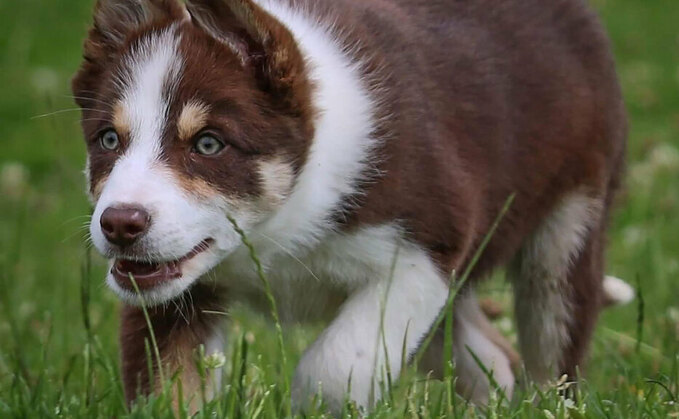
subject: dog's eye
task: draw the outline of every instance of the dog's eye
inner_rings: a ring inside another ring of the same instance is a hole
[[[199,154],[207,156],[215,155],[223,149],[225,148],[225,144],[213,136],[207,134],[199,137],[195,144],[195,151]]]
[[[104,149],[114,151],[119,147],[120,143],[117,133],[114,130],[110,129],[101,134],[100,141],[101,145]]]

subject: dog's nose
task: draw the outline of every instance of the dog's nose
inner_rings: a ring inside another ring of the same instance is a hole
[[[138,207],[131,207],[117,208],[109,207],[101,214],[100,223],[102,231],[107,240],[112,243],[122,247],[131,245],[143,235],[147,230],[150,224],[150,216],[148,212],[142,208]]]

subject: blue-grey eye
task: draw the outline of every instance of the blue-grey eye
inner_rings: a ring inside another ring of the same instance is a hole
[[[100,137],[100,141],[101,145],[104,149],[113,151],[117,149],[120,145],[118,134],[114,130],[110,129],[103,133]]]
[[[213,136],[208,134],[206,134],[199,137],[195,144],[195,151],[199,154],[207,156],[215,155],[223,149],[225,148],[225,144],[221,141]]]

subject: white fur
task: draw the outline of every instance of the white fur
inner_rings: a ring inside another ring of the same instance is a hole
[[[261,226],[257,228],[257,232],[273,238],[291,251],[300,246],[305,247],[316,243],[333,227],[327,223],[330,212],[337,209],[343,199],[355,193],[356,182],[364,176],[371,150],[376,146],[376,140],[372,135],[375,128],[374,100],[365,81],[361,79],[360,64],[343,53],[343,47],[331,34],[328,29],[311,20],[300,11],[287,8],[280,2],[259,1],[260,5],[279,20],[291,31],[308,65],[310,78],[315,85],[312,101],[319,114],[314,124],[315,134],[308,158],[297,180],[291,195],[281,209]],[[270,247],[268,241],[256,238],[266,258],[269,249],[275,253],[280,250]]]
[[[538,382],[544,382],[556,376],[563,351],[569,343],[569,326],[573,316],[570,299],[571,291],[567,281],[567,277],[573,258],[577,256],[583,245],[590,227],[597,224],[602,202],[579,193],[567,197],[544,223],[524,247],[521,254],[518,266],[510,273],[514,278],[516,319],[519,333],[519,341],[526,368],[532,379]]]
[[[181,57],[177,51],[179,39],[175,26],[172,26],[159,34],[146,37],[138,43],[126,57],[125,62],[129,72],[125,74],[123,82],[127,85],[122,98],[122,105],[125,114],[129,119],[132,141],[128,154],[144,155],[147,159],[157,158],[161,145],[162,131],[167,122],[167,114],[171,97],[165,97],[164,84],[176,84],[180,76],[182,65]],[[171,88],[168,93],[173,93]]]

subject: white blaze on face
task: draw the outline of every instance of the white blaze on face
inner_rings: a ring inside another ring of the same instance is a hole
[[[103,188],[95,209],[91,231],[94,243],[102,253],[110,253],[98,222],[103,211],[110,206],[135,205],[144,207],[154,218],[158,217],[158,205],[178,192],[168,172],[159,161],[163,128],[166,123],[168,107],[168,88],[181,73],[181,63],[177,51],[178,40],[175,31],[172,27],[164,31],[141,40],[129,53],[124,62],[126,72],[118,84],[125,89],[120,102],[117,106],[116,118],[123,118],[125,126],[129,128],[129,147],[116,163]],[[162,226],[153,221],[150,233]]]
[[[181,57],[177,52],[179,39],[174,29],[171,27],[158,35],[152,36],[139,44],[128,56],[127,65],[131,70],[128,88],[125,93],[122,100],[122,106],[130,120],[129,123],[132,141],[128,155],[143,155],[150,159],[156,159],[160,152],[162,133],[167,121],[167,115],[172,95],[180,78],[182,67]]]

